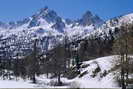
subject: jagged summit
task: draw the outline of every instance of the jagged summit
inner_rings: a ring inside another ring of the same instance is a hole
[[[52,10],[47,7],[41,9],[31,17],[31,21],[29,25],[29,28],[32,27],[43,25],[47,25],[52,24],[54,25],[59,23],[63,23],[64,24],[61,17],[57,15],[57,13],[56,12]],[[58,26],[50,26],[53,27],[54,29],[58,29]]]
[[[59,17],[55,11],[48,8],[49,7],[46,7],[42,8],[36,13],[31,17],[36,18],[41,18],[41,17],[45,19],[47,18],[52,19],[56,19],[54,18]]]
[[[26,24],[28,24],[27,28],[28,27],[29,28],[42,25],[43,23],[43,25],[47,25],[53,23],[54,24],[60,22],[61,22],[62,18],[59,16],[58,16],[56,12],[52,10],[47,7],[43,7],[45,8],[40,8],[42,9],[38,10],[38,12],[29,17],[23,19],[18,21],[11,21],[8,23],[6,23],[0,22],[0,28],[2,28],[7,29],[5,28],[11,29],[18,28],[16,27],[22,26]]]
[[[49,9],[47,6],[45,7],[40,9],[40,14],[43,13],[47,13]]]
[[[83,14],[83,18],[89,18],[93,16],[94,15],[90,12],[92,11],[87,10],[89,11],[87,11]]]
[[[30,28],[43,25],[48,25],[46,26],[51,25],[49,26],[53,29],[61,30],[59,31],[64,32],[63,29],[67,26],[65,25],[70,25],[70,24],[74,26],[77,26],[77,25],[74,24],[78,24],[78,26],[82,25],[80,26],[86,26],[100,24],[100,26],[102,22],[103,24],[103,20],[99,19],[101,18],[93,14],[89,11],[88,11],[83,15],[81,19],[73,21],[74,20],[68,19],[64,19],[59,16],[55,11],[50,9],[46,6],[47,7],[42,8],[35,13],[35,14],[29,17],[19,21],[14,22],[12,21],[6,24],[7,23],[0,22],[0,28],[9,29],[13,29],[24,25],[27,24],[27,28]]]
[[[92,24],[94,25],[98,24],[98,25],[103,23],[104,21],[98,16],[93,14],[89,11],[87,11],[86,13],[85,11],[85,15],[84,13],[81,19],[80,19],[79,23],[84,26],[88,26]]]

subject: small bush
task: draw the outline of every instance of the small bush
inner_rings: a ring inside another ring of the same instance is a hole
[[[101,70],[100,67],[99,66],[93,71],[93,75],[90,75],[94,78]]]

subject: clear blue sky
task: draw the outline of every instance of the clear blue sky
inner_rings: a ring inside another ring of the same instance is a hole
[[[9,21],[14,21],[25,18],[30,16],[38,10],[46,5],[51,9],[55,10],[58,14],[64,18],[68,18],[75,19],[80,18],[83,13],[88,10],[89,10],[98,15],[103,19],[106,20],[113,17],[129,13],[133,12],[133,0],[43,0],[45,1],[41,0],[0,0],[0,21],[8,22]]]

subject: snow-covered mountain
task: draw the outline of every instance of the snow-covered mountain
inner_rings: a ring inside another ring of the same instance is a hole
[[[0,22],[0,44],[1,52],[2,52],[10,48],[9,52],[14,53],[15,56],[18,51],[20,52],[18,53],[24,52],[22,51],[30,52],[34,39],[39,39],[38,46],[40,49],[44,49],[40,51],[46,51],[52,48],[57,44],[62,41],[65,36],[67,36],[68,37],[70,41],[72,41],[78,38],[83,39],[86,37],[88,37],[91,35],[93,35],[106,38],[108,35],[109,37],[109,33],[115,34],[117,31],[116,27],[120,27],[123,23],[133,23],[133,14],[129,14],[127,15],[114,18],[105,22],[96,15],[93,14],[89,11],[88,11],[83,15],[81,19],[77,20],[64,19],[59,16],[56,12],[52,10],[47,7],[40,9],[38,12],[31,16],[20,21],[6,23]]]
[[[133,13],[130,14],[129,14],[117,17],[111,19],[107,21],[101,26],[91,33],[92,34],[96,36],[99,36],[105,39],[107,38],[105,37],[109,37],[111,33],[115,38],[119,32],[120,29],[118,29],[122,26],[126,26],[124,25],[129,24],[133,25]]]
[[[50,49],[55,46],[55,44],[62,41],[64,37],[65,36],[67,35],[69,39],[70,40],[77,39],[75,38],[81,37],[93,31],[98,27],[103,24],[103,20],[101,20],[98,16],[94,15],[89,11],[86,12],[81,19],[73,21],[69,19],[64,19],[59,16],[58,16],[56,12],[46,7],[39,10],[39,11],[30,17],[24,19],[20,21],[6,23],[0,22],[0,45],[1,48],[7,47],[7,49],[10,48],[10,52],[13,52],[20,51],[24,50],[28,52],[32,47],[28,44],[32,44],[34,39],[38,39],[39,41],[38,45],[39,47],[39,48],[43,49],[42,51]]]

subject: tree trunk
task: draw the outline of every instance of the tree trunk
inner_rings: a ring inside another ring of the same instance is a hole
[[[122,53],[121,58],[121,83],[122,89],[126,89],[125,80],[125,68],[124,59],[124,55]]]
[[[33,84],[34,83],[36,83],[35,73],[32,77]]]
[[[60,77],[60,71],[58,74],[58,85],[60,86],[62,83]]]
[[[48,79],[48,75],[49,75],[47,71],[47,77]]]

